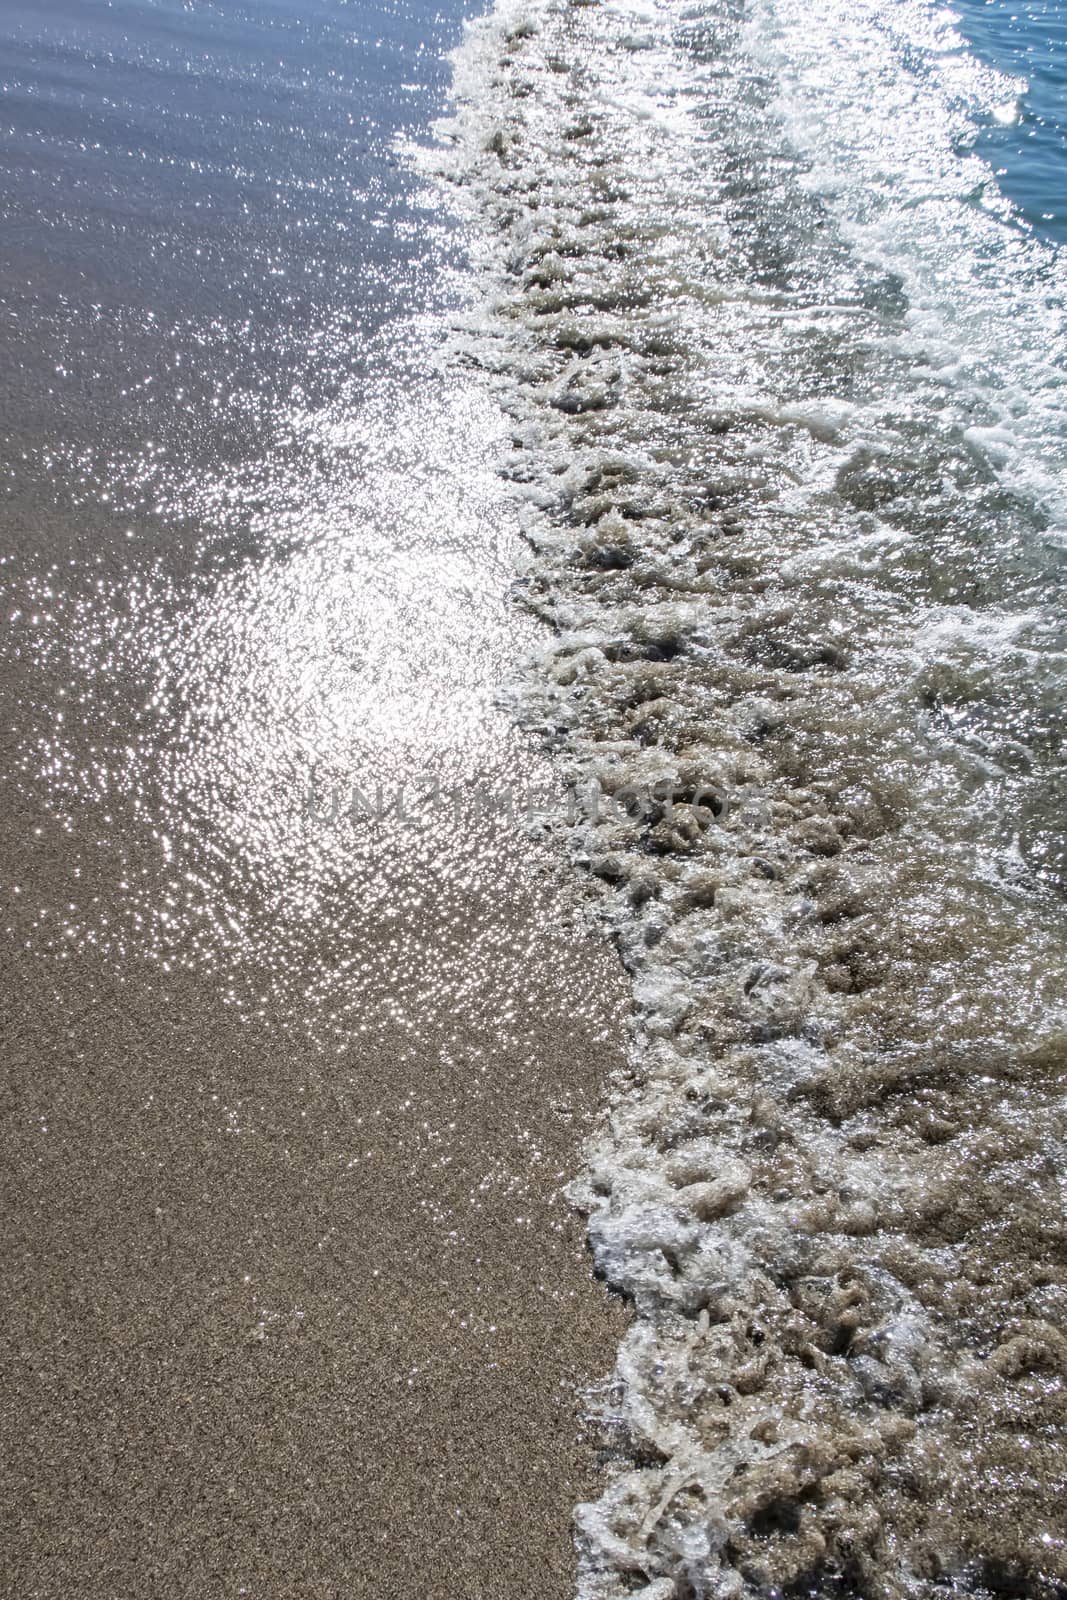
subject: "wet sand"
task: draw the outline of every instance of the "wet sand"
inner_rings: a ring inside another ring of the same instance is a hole
[[[533,637],[507,601],[508,543],[496,544],[494,471],[464,463],[420,486],[414,456],[456,428],[455,399],[430,382],[365,425],[392,434],[389,465],[355,491],[343,448],[327,485],[300,480],[292,495],[329,533],[235,552],[148,528],[125,563],[108,507],[77,505],[74,486],[25,471],[4,507],[8,631],[1,673],[0,858],[4,1059],[2,1290],[6,1344],[0,1386],[0,1589],[40,1597],[155,1595],[565,1597],[573,1593],[572,1507],[598,1483],[592,1447],[579,1439],[578,1389],[610,1371],[625,1316],[593,1280],[579,1225],[560,1194],[625,1041],[626,986],[617,958],[587,928],[551,855],[512,820],[413,809],[431,771],[469,788],[541,781],[545,769],[490,699],[509,646],[526,651]],[[409,818],[364,822],[305,815],[309,750],[328,779],[406,788]],[[485,581],[476,593],[446,580],[462,564],[457,540]]]
[[[623,1315],[593,1281],[578,1229],[559,1194],[625,1037],[624,984],[616,958],[584,932],[548,855],[514,827],[441,815],[330,827],[303,814],[310,775],[367,786],[536,782],[544,771],[492,698],[536,636],[508,602],[519,541],[495,471],[500,425],[490,404],[434,365],[450,289],[451,235],[394,156],[393,139],[439,110],[460,8],[303,5],[91,8],[61,0],[43,15],[11,7],[0,22],[0,64],[17,91],[0,143],[0,364],[10,377],[0,404],[0,957],[3,1035],[3,1360],[0,1372],[0,1590],[37,1600],[250,1597],[560,1597],[573,1593],[572,1505],[597,1482],[591,1448],[579,1442],[576,1388],[611,1369]]]
[[[498,995],[488,973],[447,1067],[432,1041],[413,1055],[403,1033],[386,1029],[327,1064],[212,1010],[194,984],[166,983],[135,966],[124,983],[82,955],[42,992],[41,968],[6,939],[5,1348],[2,1413],[3,1590],[20,1595],[565,1596],[573,1592],[572,1505],[595,1481],[590,1450],[578,1441],[575,1386],[609,1369],[622,1324],[591,1279],[576,1231],[556,1193],[556,1172],[574,1169],[582,1115],[615,1048],[595,1035],[619,999],[620,984],[600,948],[546,929],[533,934],[544,963],[512,1039],[493,1042]],[[519,871],[489,913],[509,939],[531,936],[531,891]],[[603,982],[604,1017],[569,1016],[559,999],[580,963]],[[490,1067],[484,1082],[470,1068],[480,1051]]]
[[[8,628],[0,676],[3,1055],[3,1369],[0,1378],[0,1589],[42,1597],[146,1595],[564,1597],[574,1593],[573,1506],[598,1483],[592,1447],[579,1438],[578,1389],[610,1371],[625,1316],[593,1280],[579,1225],[560,1194],[625,1041],[626,988],[619,962],[573,907],[552,856],[511,820],[429,811],[367,823],[305,815],[310,751],[326,776],[416,798],[434,772],[466,788],[543,782],[545,769],[491,700],[510,648],[525,652],[533,636],[506,599],[510,556],[493,468],[464,461],[419,483],[419,451],[440,449],[457,427],[455,385],[416,388],[363,421],[379,438],[393,429],[382,470],[353,490],[344,444],[325,478],[287,490],[315,526],[283,543],[209,541],[198,527],[132,523],[140,542],[126,555],[109,504],[81,504],[70,480],[25,469],[3,507]]]

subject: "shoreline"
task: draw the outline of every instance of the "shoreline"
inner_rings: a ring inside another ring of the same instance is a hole
[[[562,905],[510,839],[490,897],[465,898],[462,921],[417,919],[422,940],[449,946],[459,967],[502,942],[524,953],[521,996],[510,973],[476,972],[452,1021],[431,1002],[415,1042],[406,1021],[421,1019],[412,971],[366,999],[362,1015],[379,1019],[364,1041],[325,1055],[232,1014],[207,1013],[197,979],[135,962],[120,976],[88,952],[52,972],[56,998],[41,1005],[39,956],[15,956],[9,971],[12,1106],[3,1138],[8,1187],[4,1274],[9,1326],[2,1409],[5,1580],[12,1592],[67,1595],[381,1596],[503,1600],[533,1582],[545,1600],[571,1600],[574,1581],[572,1505],[594,1486],[593,1450],[574,1413],[582,1391],[608,1370],[628,1316],[593,1280],[579,1228],[558,1191],[609,1073],[620,1066],[626,997],[619,966],[602,940],[560,921]],[[406,936],[403,920],[363,930],[383,944]]]
[[[442,36],[459,21],[432,7],[381,8],[375,29],[348,30],[344,8],[308,0],[280,80],[268,21],[224,2],[157,30],[154,8],[135,8],[119,41],[108,17],[85,19],[75,47],[103,127],[57,217],[26,218],[0,342],[20,380],[5,432],[0,862],[6,1062],[4,1277],[7,1339],[0,1398],[5,1588],[45,1600],[164,1597],[507,1600],[534,1584],[542,1600],[572,1600],[574,1502],[598,1484],[593,1444],[579,1438],[580,1391],[608,1371],[628,1314],[597,1287],[579,1229],[560,1193],[626,1037],[629,996],[615,953],[587,930],[553,853],[495,817],[435,811],[416,829],[392,814],[326,829],[305,814],[306,777],[374,773],[393,794],[414,774],[439,773],[445,788],[540,788],[550,774],[494,703],[495,688],[537,636],[507,596],[522,550],[492,465],[500,418],[467,375],[441,371],[436,347],[454,300],[458,246],[396,163],[393,126],[432,102]],[[51,102],[50,48],[34,53],[0,29],[29,81],[9,173]],[[55,272],[36,296],[24,261],[60,251],[116,267],[57,296]],[[123,155],[170,142],[203,158],[194,170]],[[215,161],[220,116],[238,131],[233,164]],[[126,107],[118,155],[106,141],[114,106]],[[62,181],[70,153],[59,140],[50,155]],[[158,78],[177,88],[158,106],[150,90]],[[243,203],[268,168],[263,204]],[[213,71],[223,26],[228,75]]]
[[[932,1600],[946,1589],[1054,1600],[1067,1576],[1056,1514],[1064,1489],[1067,1290],[1057,1158],[1066,1054],[1062,840],[1048,808],[1062,776],[1041,727],[1064,676],[1041,506],[1014,495],[979,457],[968,366],[952,418],[945,390],[911,349],[907,298],[861,253],[767,108],[767,81],[741,21],[712,7],[680,19],[667,4],[612,7],[506,3],[473,29],[456,62],[460,104],[436,167],[481,238],[485,310],[457,338],[510,419],[502,471],[513,482],[532,556],[522,594],[554,635],[511,698],[519,723],[553,753],[564,782],[630,798],[668,792],[677,805],[629,805],[556,831],[635,985],[635,1041],[571,1188],[603,1278],[636,1306],[598,1421],[611,1459],[606,1490],[579,1510],[581,1600],[698,1593],[734,1600],[782,1594]],[[731,796],[726,817],[704,802],[705,790]],[[987,1518],[992,1481],[1001,1520]]]

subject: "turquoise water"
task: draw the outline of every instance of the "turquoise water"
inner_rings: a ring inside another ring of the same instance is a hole
[[[1017,120],[1007,126],[990,126],[978,147],[997,170],[1001,185],[1036,231],[1061,243],[1067,240],[1067,10],[1056,0],[960,0],[955,7],[961,29],[975,53],[987,64],[1027,82],[1018,102]]]

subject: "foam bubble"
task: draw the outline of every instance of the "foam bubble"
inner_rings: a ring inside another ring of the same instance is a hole
[[[1064,912],[1054,823],[1063,771],[1066,644],[1054,604],[1050,500],[1038,474],[1053,390],[1042,359],[997,373],[996,316],[979,346],[981,261],[961,265],[974,294],[953,321],[909,265],[893,139],[856,147],[862,182],[881,164],[862,238],[827,106],[848,50],[866,49],[874,10],[763,0],[774,52],[756,61],[754,31],[727,6],[504,4],[471,30],[457,63],[458,111],[435,163],[470,218],[487,308],[457,333],[457,353],[483,367],[511,423],[502,469],[515,484],[531,558],[521,597],[554,635],[508,700],[570,778],[616,794],[667,780],[684,794],[671,813],[620,808],[558,828],[635,983],[632,1056],[572,1187],[600,1270],[636,1309],[613,1376],[589,1403],[610,1466],[603,1495],[577,1515],[583,1597],[820,1595],[1052,1594],[1067,1572],[1050,1542],[1064,1465],[1050,1431],[1064,1413],[1066,1274],[1049,1249],[1061,1225],[1062,1080],[1067,1066]],[[919,241],[954,223],[965,196],[942,190],[949,111],[915,152]],[[952,30],[934,19],[916,43],[947,84],[959,70]],[[1014,278],[1010,290],[1039,332],[1046,310]],[[703,783],[723,786],[729,805],[700,804]],[[982,204],[1002,232],[1010,223],[995,197]],[[993,1476],[1003,1518],[986,1515]]]

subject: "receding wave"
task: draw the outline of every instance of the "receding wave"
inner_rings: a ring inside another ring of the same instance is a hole
[[[559,829],[632,976],[638,1013],[630,1059],[573,1187],[599,1271],[636,1309],[614,1373],[590,1403],[607,1473],[601,1499],[578,1510],[581,1588],[585,1598],[1063,1596],[1067,1283],[1063,1215],[1067,875],[1062,512],[1056,499],[1060,262],[1016,224],[960,132],[970,112],[933,11],[894,5],[895,35],[877,5],[506,2],[472,30],[456,64],[458,109],[432,162],[467,209],[485,300],[456,335],[456,358],[480,365],[511,422],[502,470],[514,483],[532,556],[520,592],[554,637],[513,693],[516,712],[575,782],[595,783],[620,804]],[[876,116],[919,108],[902,151]]]

